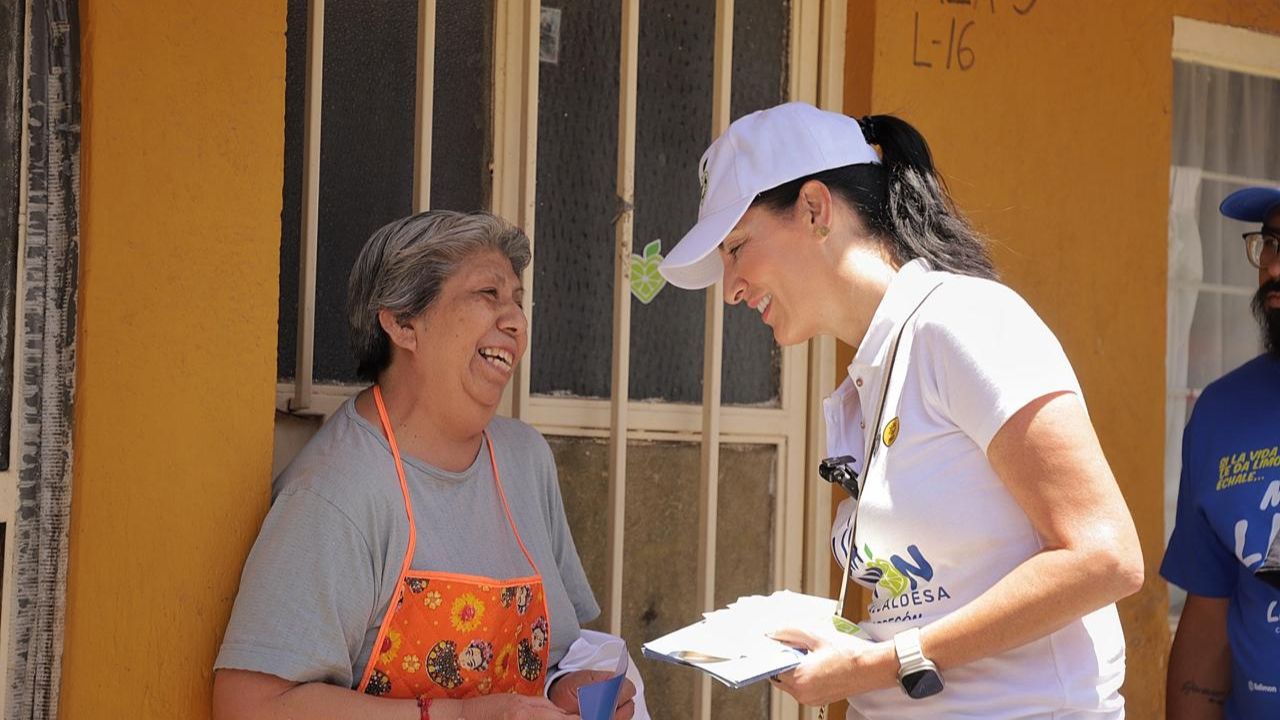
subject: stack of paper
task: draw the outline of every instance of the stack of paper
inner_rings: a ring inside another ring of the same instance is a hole
[[[835,600],[781,590],[768,596],[753,595],[740,598],[725,608],[704,614],[703,620],[645,644],[642,648],[645,657],[695,667],[730,687],[740,688],[771,675],[791,669],[798,665],[804,654],[767,636],[782,627],[806,627],[831,622],[836,606]]]

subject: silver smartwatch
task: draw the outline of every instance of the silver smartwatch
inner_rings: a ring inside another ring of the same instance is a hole
[[[898,678],[903,691],[912,699],[922,699],[936,694],[942,691],[944,687],[943,679],[935,664],[924,656],[921,648],[919,628],[911,628],[898,633],[894,637],[894,645],[899,665]]]

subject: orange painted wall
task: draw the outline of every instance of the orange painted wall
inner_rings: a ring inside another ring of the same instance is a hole
[[[250,0],[163,4],[82,0],[83,95],[82,270],[70,568],[60,717],[69,720],[206,718],[212,666],[238,582],[240,566],[268,504],[272,446],[282,169],[285,3]]]
[[[1280,33],[1280,5],[1272,0],[1134,0],[1111,3],[1064,3],[1029,0],[974,0],[969,5],[931,0],[850,0],[845,100],[848,113],[891,112],[904,116],[924,132],[959,204],[990,238],[1002,277],[1029,300],[1062,341],[1084,387],[1096,427],[1141,533],[1149,577],[1141,594],[1120,603],[1129,646],[1127,696],[1130,717],[1161,717],[1168,642],[1166,589],[1157,572],[1163,549],[1162,469],[1163,457],[1167,203],[1170,139],[1172,17],[1176,15]],[[837,361],[848,363],[847,347]]]
[[[1173,15],[1265,32],[1272,34],[1280,34],[1280,6],[1273,0],[1173,0]]]

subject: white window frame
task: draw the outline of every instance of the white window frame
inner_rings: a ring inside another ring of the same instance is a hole
[[[1181,17],[1174,17],[1172,57],[1176,60],[1242,73],[1280,79],[1280,38],[1260,32]],[[1199,292],[1233,296],[1253,297],[1257,287],[1204,283],[1170,282],[1168,298],[1172,301],[1174,291],[1192,289]],[[1280,186],[1280,178],[1259,178],[1205,171],[1201,175],[1202,179],[1241,186],[1268,185]],[[1167,388],[1167,399],[1185,398],[1194,401],[1205,388],[1202,387]],[[1174,357],[1166,357],[1166,366],[1175,362]]]
[[[771,585],[829,595],[830,557],[825,539],[832,511],[830,488],[809,482],[826,447],[820,400],[835,387],[835,342],[827,337],[782,349],[779,407],[720,406],[724,302],[720,283],[707,290],[703,388],[709,389],[702,405],[627,400],[631,298],[629,276],[633,215],[628,210],[616,224],[614,324],[612,400],[530,395],[530,348],[505,395],[501,410],[552,436],[610,438],[608,588],[600,588],[608,629],[620,633],[627,441],[639,440],[698,442],[702,447],[699,514],[700,520],[697,593],[705,609],[713,609],[718,462],[721,442],[771,446],[776,449],[778,486]],[[535,229],[539,20],[540,0],[495,0],[493,62],[493,172],[490,210],[518,224],[536,245]],[[309,7],[300,272],[296,380],[277,386],[277,409],[297,415],[328,417],[364,385],[312,384],[313,351],[324,0],[311,0]],[[791,0],[788,98],[842,111],[846,3],[841,0]],[[616,0],[622,7],[617,194],[629,205],[634,198],[637,49],[641,0]],[[414,212],[429,206],[435,0],[419,0],[418,75],[415,128]],[[712,135],[718,135],[728,125],[734,0],[717,0]],[[787,720],[818,717],[816,708],[801,709],[790,696],[772,689],[771,717]],[[710,683],[704,676],[696,689],[694,718],[710,718]],[[522,274],[526,297],[533,297],[533,266]],[[531,307],[526,309],[530,326],[537,320]]]

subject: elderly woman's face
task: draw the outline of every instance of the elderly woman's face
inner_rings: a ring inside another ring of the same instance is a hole
[[[483,250],[475,253],[463,261],[453,275],[443,283],[439,295],[423,314],[413,322],[419,338],[417,355],[427,376],[448,383],[458,383],[465,394],[482,405],[496,408],[527,343],[527,322],[522,308],[523,288],[507,257],[496,250]]]

